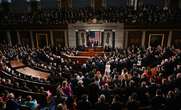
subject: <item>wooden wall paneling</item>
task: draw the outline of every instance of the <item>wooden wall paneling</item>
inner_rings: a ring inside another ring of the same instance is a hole
[[[55,46],[61,47],[65,46],[65,36],[64,31],[53,31],[54,43]]]
[[[12,45],[14,46],[18,44],[18,40],[16,31],[12,31],[10,32]]]
[[[140,48],[142,41],[142,32],[140,31],[129,31],[128,34],[128,46],[135,45],[135,46],[139,46]]]
[[[24,46],[28,47],[26,46],[31,47],[31,42],[29,41],[31,41],[29,32],[27,31],[19,31],[21,43],[22,46]]]
[[[94,4],[95,8],[101,8],[103,3],[103,0],[94,0]]]
[[[172,45],[176,48],[181,48],[181,31],[173,31],[172,40],[171,46]]]
[[[164,37],[162,38],[164,38],[163,42],[163,46],[166,47],[167,47],[167,43],[168,39],[169,31],[147,31],[146,34],[145,43],[145,47],[148,47],[149,44],[149,40],[151,40],[150,37],[152,35],[163,35]]]
[[[33,31],[33,35],[34,43],[35,47],[40,48],[38,46],[40,42],[37,41],[40,39],[36,38],[40,35],[44,35],[47,37],[43,40],[45,40],[46,43],[47,41],[47,46],[50,46],[51,45],[50,36],[50,32],[48,31]]]
[[[68,8],[69,6],[69,0],[61,0],[61,8]]]
[[[6,31],[0,31],[0,43],[5,44],[9,43],[8,42]]]

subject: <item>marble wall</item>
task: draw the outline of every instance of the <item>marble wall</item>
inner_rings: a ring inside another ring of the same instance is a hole
[[[68,27],[69,46],[72,47],[77,47],[75,46],[83,44],[80,38],[80,34],[83,29],[85,33],[86,32],[93,31],[98,31],[102,34],[103,33],[103,40],[102,39],[99,41],[103,41],[103,44],[102,46],[108,45],[112,47],[121,47],[121,48],[123,47],[124,35],[124,28],[123,24],[94,24],[80,23],[78,24],[69,24]],[[101,39],[102,37],[101,38],[102,35],[100,35]],[[108,35],[109,37],[109,38],[107,37]],[[77,36],[77,41],[76,39]]]

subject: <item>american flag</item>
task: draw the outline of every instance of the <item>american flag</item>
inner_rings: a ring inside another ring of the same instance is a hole
[[[89,34],[89,40],[94,42],[95,41],[100,41],[100,32],[98,31],[90,31]]]

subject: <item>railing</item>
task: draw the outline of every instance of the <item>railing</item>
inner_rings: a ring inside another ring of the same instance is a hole
[[[13,88],[6,86],[0,84],[0,88],[4,88],[1,90],[11,90],[11,91],[23,93],[27,94],[40,95],[44,95],[41,93],[33,92],[27,91],[20,89]]]
[[[13,77],[14,79],[18,80],[29,83],[34,84],[45,86],[53,86],[48,83],[44,83],[38,82],[27,80],[20,78],[17,77],[8,73],[4,71],[1,71],[3,74],[9,77]]]
[[[80,64],[86,63],[87,60],[92,58],[92,56],[103,56],[104,54],[108,54],[111,52],[83,52],[79,53],[79,56],[71,56],[67,54],[63,53],[65,54],[63,54],[64,58],[72,59],[70,60],[77,61],[78,60]]]

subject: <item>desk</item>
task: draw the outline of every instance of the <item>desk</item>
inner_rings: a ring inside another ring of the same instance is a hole
[[[84,50],[86,51],[80,51],[78,54],[78,56],[87,56],[91,57],[96,56],[103,56],[104,55],[104,51],[103,47],[99,46],[91,48],[88,47]]]
[[[47,80],[47,79],[49,75],[49,73],[36,70],[33,69],[28,67],[23,67],[25,68],[20,68],[15,70],[26,75],[39,78]]]
[[[77,61],[78,60],[80,64],[82,64],[86,62],[87,60],[92,58],[92,56],[97,56],[95,55],[99,56],[103,56],[105,54],[109,54],[109,52],[96,52],[92,53],[88,52],[82,52],[78,54],[80,55],[78,56],[71,56],[67,54],[63,53],[65,54],[63,54],[64,58],[71,59],[73,61]]]
[[[101,46],[97,46],[92,48],[90,47],[86,47],[85,51],[89,51],[87,52],[91,51],[98,52],[103,52],[104,50],[105,49]]]
[[[92,57],[88,56],[71,56],[67,54],[64,54],[64,57],[72,60],[73,61],[77,61],[78,59],[79,63],[83,64],[84,63],[89,59]]]
[[[15,59],[15,60],[10,61],[11,67],[14,68],[18,68],[25,67],[25,66],[22,62],[22,60]]]

